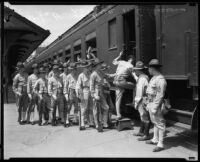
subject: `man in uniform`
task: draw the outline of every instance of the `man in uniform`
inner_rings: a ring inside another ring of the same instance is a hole
[[[54,74],[53,70],[54,71],[53,69],[49,72],[48,77],[49,78],[51,78]],[[58,60],[54,60],[53,65],[58,65],[59,63],[59,61]]]
[[[65,126],[69,127],[69,114],[71,110],[73,104],[74,106],[74,123],[76,124],[79,122],[77,121],[78,115],[78,99],[76,93],[76,85],[78,77],[77,75],[77,71],[76,67],[77,68],[75,63],[71,62],[68,68],[68,69],[72,71],[67,75],[66,81],[65,79],[64,82],[64,87],[63,92],[65,96],[66,100],[67,101],[69,105],[65,121]]]
[[[37,64],[33,64],[32,67],[33,71],[33,75],[32,73],[28,78],[27,88],[27,92],[29,99],[28,115],[27,120],[28,120],[27,122],[32,124],[33,126],[34,122],[34,115],[35,107],[36,105],[38,110],[38,97],[36,93],[34,92],[33,88],[35,84],[38,79],[38,66]]]
[[[80,104],[81,110],[80,110],[81,112],[80,130],[85,130],[85,120],[86,122],[86,119],[90,126],[93,126],[93,119],[92,108],[90,102],[91,104],[91,98],[89,86],[90,82],[90,70],[91,64],[90,62],[82,61],[82,65],[81,63],[80,68],[83,68],[83,72],[78,76],[78,78],[76,86],[76,91],[77,95],[81,102]]]
[[[59,111],[63,105],[63,93],[62,88],[63,90],[63,85],[61,80],[59,76],[59,71],[58,69],[59,67],[56,63],[53,67],[53,75],[50,79],[49,77],[48,84],[48,93],[51,98],[51,107],[49,113],[49,121],[52,122],[52,126],[56,126],[57,122],[56,124],[56,112],[58,106]]]
[[[149,111],[150,117],[151,120],[154,125],[154,134],[153,139],[146,141],[147,144],[153,144],[158,145],[154,148],[153,152],[157,152],[162,150],[164,149],[163,142],[166,125],[166,122],[163,116],[163,112],[162,112],[164,105],[164,98],[167,84],[165,79],[163,75],[160,72],[160,67],[162,66],[157,59],[152,59],[149,63],[149,74],[153,76],[150,81],[147,88],[146,92],[148,96],[147,110]]]
[[[151,138],[149,137],[150,121],[149,113],[146,109],[146,91],[148,84],[149,79],[147,75],[144,72],[145,67],[143,62],[142,61],[138,61],[136,64],[136,67],[132,68],[134,69],[136,74],[138,77],[136,84],[136,91],[134,100],[135,106],[134,104],[135,109],[139,111],[141,122],[141,124],[140,129],[138,133],[134,134],[136,136],[142,136],[142,137],[137,139],[140,141],[148,140]]]
[[[45,115],[48,113],[50,99],[47,91],[48,87],[48,81],[46,77],[46,72],[44,68],[42,66],[39,70],[39,74],[40,78],[36,81],[34,88],[34,91],[37,93],[38,97],[38,101],[39,117],[39,126],[48,124],[48,120]]]
[[[108,122],[109,126],[112,126],[112,122],[111,120],[112,114],[115,110],[115,107],[113,103],[111,98],[110,91],[111,86],[108,80],[108,78],[106,74],[105,75],[104,79],[103,92],[104,90],[104,95],[109,106]],[[101,69],[100,69],[103,73],[107,73],[105,72],[111,67],[109,66],[105,63],[103,63]]]
[[[19,62],[18,62],[17,66],[19,69],[19,74],[17,74],[13,80],[13,90],[16,95],[18,99],[18,114],[19,114],[18,118],[18,122],[21,124],[25,124],[26,122],[26,115],[28,103],[27,86],[27,79],[28,75],[25,73],[25,69],[23,63]]]
[[[62,80],[63,87],[64,89],[64,82],[66,81],[68,73],[68,68],[69,62],[65,62],[64,64],[63,62],[63,66],[64,72],[60,74],[61,82]],[[68,107],[67,102],[65,97],[63,98],[64,102],[63,100],[64,104],[64,106],[62,110],[63,110],[62,113],[61,122],[64,123],[65,128],[66,126],[66,122],[65,121],[67,113]]]
[[[101,65],[103,62],[98,59],[97,58],[93,64],[94,69],[95,68],[90,77],[90,89],[91,95],[93,99],[94,104],[93,108],[93,112],[95,124],[98,131],[99,132],[103,132],[102,125],[103,122],[103,128],[108,128],[108,122],[107,124],[108,118],[108,113],[109,107],[106,101],[105,97],[103,93],[104,77],[104,76],[100,69],[101,69]],[[100,112],[104,111],[103,112],[103,113]]]
[[[133,56],[131,55],[128,56],[128,61],[120,60],[124,52],[122,51],[121,51],[118,57],[113,60],[113,65],[118,65],[117,69],[115,74],[110,74],[109,77],[114,77],[114,82],[113,82],[116,87],[116,104],[115,102],[117,117],[118,120],[122,118],[121,111],[120,112],[121,103],[124,91],[126,90],[121,86],[119,85],[122,84],[127,83],[127,78],[132,77],[133,65]]]

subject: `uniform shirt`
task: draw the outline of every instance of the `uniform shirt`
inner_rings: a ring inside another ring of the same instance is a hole
[[[118,65],[118,67],[117,67],[115,75],[117,76],[121,76],[126,77],[130,76],[133,68],[133,65],[130,63],[126,61],[121,60],[119,61],[113,61],[114,66],[115,65]]]
[[[51,97],[53,95],[57,96],[57,94],[62,93],[62,89],[63,87],[62,82],[60,78],[55,78],[55,76],[54,76],[50,78],[49,77],[48,84],[48,93]]]
[[[151,105],[152,109],[155,111],[160,107],[162,102],[163,102],[164,97],[167,84],[167,83],[163,75],[160,74],[156,76],[153,76],[148,85],[146,92],[148,96],[149,102],[154,103],[152,104]]]
[[[60,74],[60,78],[61,78],[63,85],[64,83],[64,82],[67,78],[67,74],[64,72]]]
[[[83,88],[88,87],[89,89],[90,83],[90,74],[81,73],[78,77],[78,78],[76,86],[76,92],[78,95],[78,92],[83,90]]]
[[[34,87],[34,91],[40,93],[41,94],[49,92],[47,91],[48,87],[48,80],[46,79],[39,78],[36,82]]]
[[[98,95],[100,95],[96,93],[101,93],[102,95],[103,90],[102,92],[103,88],[102,90],[104,83],[104,78],[102,74],[103,73],[101,73],[97,71],[93,71],[93,72],[90,77],[90,88],[91,96],[94,97],[95,93]]]
[[[48,78],[51,78],[54,74],[55,73],[51,70],[48,75]]]
[[[69,90],[70,89],[74,89],[75,90],[76,89],[77,77],[76,75],[72,75],[71,73],[67,75],[66,80],[64,80],[64,87],[63,92],[64,94],[68,94]]]
[[[136,89],[135,100],[134,98],[135,102],[135,108],[136,108],[142,99],[145,95],[147,86],[148,86],[148,81],[149,79],[147,75],[143,74],[141,74],[138,78],[136,85]]]
[[[27,91],[27,80],[28,76],[29,75],[25,74],[22,75],[18,73],[14,78],[13,81],[13,91],[16,93],[17,92],[21,93]]]
[[[38,76],[34,74],[32,74],[28,77],[27,88],[27,93],[29,94],[33,93],[33,88],[35,84],[38,79]]]

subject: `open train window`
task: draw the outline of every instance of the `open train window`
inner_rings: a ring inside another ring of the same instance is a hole
[[[80,44],[76,46],[74,46],[74,61],[77,62],[79,57],[80,59],[81,57],[81,44]]]
[[[92,59],[90,57],[92,56],[88,55],[87,54],[88,48],[90,47],[91,48],[91,52],[95,55],[96,58],[97,56],[97,49],[96,36],[96,32],[94,32],[96,31],[92,32],[86,35],[86,41],[85,39],[86,49],[86,59]]]
[[[65,63],[66,62],[72,58],[69,56],[68,55],[65,59]]]

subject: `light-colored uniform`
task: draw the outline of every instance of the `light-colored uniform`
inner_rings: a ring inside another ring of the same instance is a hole
[[[82,72],[78,77],[77,83],[76,86],[76,91],[77,95],[81,100],[80,107],[81,105],[81,126],[85,126],[85,119],[91,125],[93,125],[93,119],[92,106],[91,104],[92,100],[89,87],[90,85],[90,74],[86,74]]]
[[[27,87],[27,91],[28,95],[31,95],[32,97],[32,99],[29,98],[29,101],[28,114],[27,120],[31,122],[35,121],[34,120],[34,113],[35,107],[36,105],[38,110],[38,97],[36,93],[34,92],[33,88],[37,80],[38,80],[38,76],[35,74],[31,74],[28,78]]]
[[[147,75],[143,74],[141,74],[138,78],[136,85],[136,94],[134,99],[135,103],[135,108],[139,111],[140,117],[142,122],[149,123],[150,120],[149,113],[146,109],[146,98],[147,98],[146,94],[146,90],[148,85],[148,81],[149,79]]]
[[[148,96],[147,110],[149,111],[150,117],[151,120],[154,125],[154,136],[152,140],[152,142],[156,143],[158,142],[157,146],[159,147],[163,147],[163,139],[164,133],[166,126],[166,122],[164,118],[161,109],[162,111],[162,106],[164,106],[164,97],[166,89],[167,84],[165,79],[163,75],[159,74],[161,75],[153,76],[148,85],[146,92]]]
[[[26,116],[28,104],[27,86],[27,81],[28,75],[26,74],[20,75],[22,74],[17,74],[13,80],[13,90],[16,95],[17,95],[18,101],[18,110],[19,116],[18,121],[21,122],[19,121],[24,121],[26,120]]]
[[[107,120],[108,122],[108,113],[109,107],[106,101],[103,90],[104,80],[104,78],[103,73],[99,72],[95,70],[94,70],[90,77],[90,89],[91,95],[93,99],[94,104],[93,109],[94,120],[96,127],[99,127],[99,123],[103,124],[104,127],[107,127],[108,125]],[[94,99],[97,97],[99,97],[99,100]],[[99,110],[98,108],[99,105]],[[103,114],[102,112],[103,110]]]
[[[76,90],[77,76],[70,73],[70,74],[67,75],[66,80],[64,80],[64,87],[63,91],[64,95],[68,95],[69,100],[68,102],[69,106],[67,112],[66,119],[66,123],[69,123],[69,114],[71,110],[73,104],[74,106],[74,122],[77,122],[78,106],[78,99],[76,94]]]
[[[114,83],[118,83],[122,81],[125,81],[127,77],[131,76],[132,74],[133,65],[130,63],[126,61],[121,60],[119,61],[113,61],[113,65],[118,65],[116,72],[114,76]],[[115,104],[117,112],[117,116],[121,116],[121,114],[119,110],[120,110],[121,102],[123,96],[124,90],[124,88],[120,87],[116,87],[116,99]]]
[[[53,119],[54,123],[56,119],[56,111],[58,106],[58,111],[62,111],[61,110],[64,105],[63,93],[62,88],[63,90],[63,85],[61,80],[60,77],[56,78],[54,74],[50,79],[49,77],[48,84],[48,93],[51,98],[51,107],[49,113],[49,122],[51,122],[51,119],[53,115]]]
[[[50,100],[50,97],[49,97],[47,89],[48,89],[48,81],[45,77],[45,79],[39,78],[36,82],[34,87],[34,91],[38,94],[38,102],[39,116],[39,120],[42,124],[44,122],[45,118],[45,116],[48,112]],[[39,97],[40,96],[42,97]]]
[[[66,118],[67,112],[68,107],[67,102],[65,97],[63,97],[63,103],[64,103],[62,108],[61,106],[61,111],[59,113],[59,117],[60,117],[62,122],[65,122]],[[64,82],[67,78],[67,74],[64,72],[60,74],[61,82],[62,80],[63,87],[64,89]]]

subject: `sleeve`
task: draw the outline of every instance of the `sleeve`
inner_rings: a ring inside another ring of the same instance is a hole
[[[17,93],[18,79],[18,75],[16,75],[13,80],[13,84],[12,88],[15,94],[16,93]]]
[[[27,82],[27,93],[30,94],[31,92],[31,77],[29,75]]]
[[[95,76],[93,75],[91,75],[90,80],[90,88],[91,96],[94,97],[95,89],[94,85],[95,87]]]
[[[76,89],[75,87],[76,91],[77,96],[79,96],[81,88],[81,75],[79,75],[76,85]]]
[[[68,77],[67,75],[66,80],[64,80],[63,94],[65,95],[68,94],[68,90],[69,80],[69,75]]]
[[[165,80],[164,79],[160,79],[157,83],[157,87],[158,89],[156,95],[156,99],[155,97],[154,104],[156,105],[155,109],[157,110],[161,104],[164,98],[167,84]]]
[[[136,72],[132,72],[132,75],[136,82],[137,82],[138,78],[138,76],[134,73]]]
[[[144,78],[140,78],[137,85],[136,92],[135,101],[134,99],[135,103],[135,107],[137,107],[141,101],[143,97],[145,91],[148,84],[148,81]]]
[[[48,86],[48,93],[51,97],[52,95],[52,81],[53,80],[49,79]]]
[[[119,63],[122,61],[119,61],[115,59],[116,60],[113,60],[112,64],[115,65],[121,64]]]

